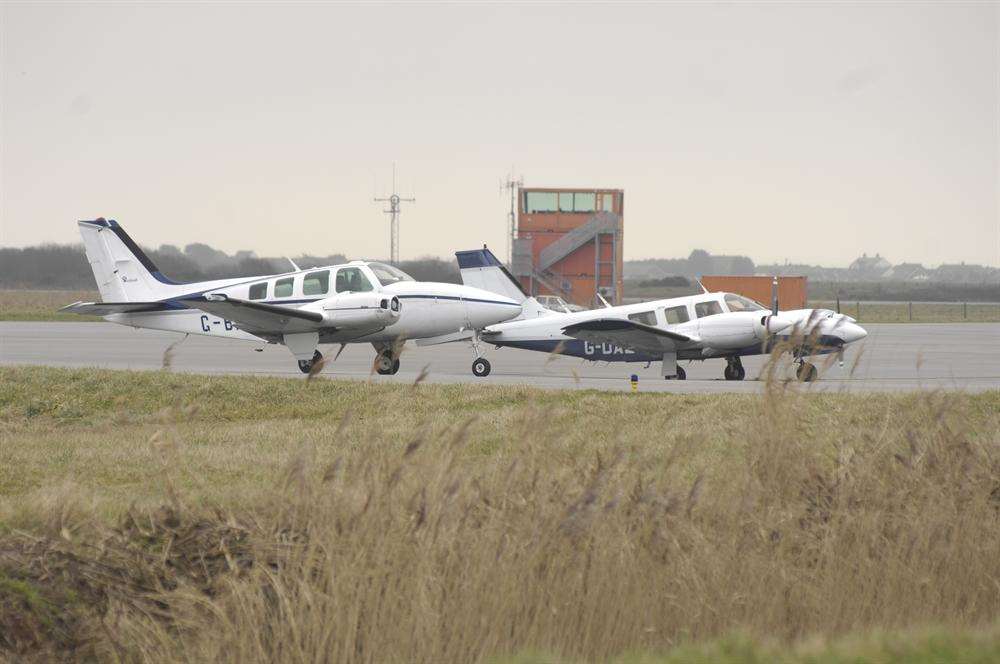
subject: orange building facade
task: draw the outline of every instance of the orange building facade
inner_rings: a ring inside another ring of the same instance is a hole
[[[769,308],[771,305],[773,276],[702,276],[700,280],[703,286],[710,292],[727,292],[739,294],[752,299]],[[799,277],[778,277],[778,301],[780,310],[792,310],[806,308],[807,298],[807,279],[804,275]]]
[[[590,307],[598,303],[595,293],[599,292],[613,304],[621,303],[623,295],[623,225],[624,195],[621,189],[578,189],[522,188],[518,191],[518,223],[513,243],[511,271],[519,278],[526,291],[534,295],[557,295],[572,303]]]

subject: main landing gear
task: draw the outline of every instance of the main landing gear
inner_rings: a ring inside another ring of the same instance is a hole
[[[804,382],[812,382],[816,380],[818,376],[818,371],[814,365],[804,360],[800,360],[799,365],[796,370],[796,375],[799,381]]]
[[[379,353],[375,361],[375,369],[378,374],[383,375],[393,375],[397,373],[400,367],[400,360],[392,356],[391,350],[387,350]]]
[[[682,367],[678,366],[676,368],[677,373],[676,376],[668,376],[664,378],[667,380],[686,380],[686,372]]]
[[[310,360],[298,360],[298,367],[301,372],[305,374],[309,374],[317,362],[319,362],[323,359],[323,355],[316,349],[313,356]]]
[[[738,357],[733,357],[727,358],[727,365],[724,371],[724,376],[726,380],[731,380],[740,381],[744,380],[746,373],[740,358]]]

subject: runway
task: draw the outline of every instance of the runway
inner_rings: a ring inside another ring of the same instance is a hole
[[[471,375],[473,352],[467,343],[421,348],[408,343],[401,358],[402,368],[395,377],[372,374],[373,350],[370,345],[349,345],[335,362],[327,364],[323,377],[410,383],[426,368],[426,382],[524,385],[560,389],[630,390],[628,376],[638,374],[640,390],[685,393],[744,393],[762,390],[763,383],[757,379],[765,357],[744,358],[748,380],[737,382],[722,380],[723,360],[683,363],[689,378],[685,381],[663,381],[658,364],[595,364],[575,358],[553,357],[528,351],[490,348],[486,353],[494,371],[484,379]],[[286,347],[269,345],[260,352],[250,343],[133,329],[109,323],[79,322],[0,322],[0,365],[38,365],[143,370],[162,369],[166,349],[177,341],[169,357],[172,371],[211,374],[261,374],[303,379]],[[823,370],[824,358],[817,358],[822,377],[808,389],[822,391],[903,391],[937,389],[976,391],[1000,389],[1000,324],[894,324],[866,326],[870,337],[847,350],[843,368],[835,364]],[[323,352],[332,359],[338,347],[324,347]]]

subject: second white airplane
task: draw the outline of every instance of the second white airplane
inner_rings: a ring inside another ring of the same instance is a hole
[[[775,301],[771,311],[753,300],[734,293],[709,293],[572,313],[557,313],[545,309],[525,293],[519,283],[487,248],[456,253],[463,283],[521,302],[524,312],[519,319],[488,326],[478,333],[478,340],[499,347],[508,347],[574,356],[593,361],[661,363],[664,378],[686,379],[686,373],[677,360],[726,359],[724,377],[728,380],[744,380],[746,373],[740,357],[770,353],[780,342],[793,354],[798,365],[797,378],[807,382],[817,379],[817,368],[805,358],[822,353],[839,352],[847,345],[865,338],[868,333],[851,318],[828,310],[808,309],[779,312]],[[474,374],[485,377],[490,371],[490,363],[481,357],[473,366]]]
[[[466,336],[489,325],[515,318],[523,312],[519,301],[469,286],[417,281],[395,267],[380,263],[362,261],[279,274],[181,284],[166,278],[116,221],[101,219],[77,222],[103,302],[76,302],[62,311],[103,316],[106,320],[128,326],[261,343],[279,343],[289,348],[303,373],[309,373],[321,358],[319,344],[371,343],[377,352],[374,368],[381,374],[395,374],[400,368],[399,353],[405,340]]]

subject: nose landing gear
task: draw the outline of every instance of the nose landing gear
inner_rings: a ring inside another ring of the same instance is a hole
[[[491,363],[483,357],[480,348],[480,339],[478,329],[473,334],[471,341],[476,357],[472,365],[472,373],[478,377],[484,377],[489,375],[491,371]]]
[[[804,382],[812,382],[816,380],[818,375],[818,372],[814,364],[801,360],[796,370],[796,375],[799,381]]]
[[[724,378],[727,380],[733,380],[740,381],[744,380],[746,372],[742,364],[741,360],[738,356],[736,357],[727,358],[727,365],[724,371]]]

